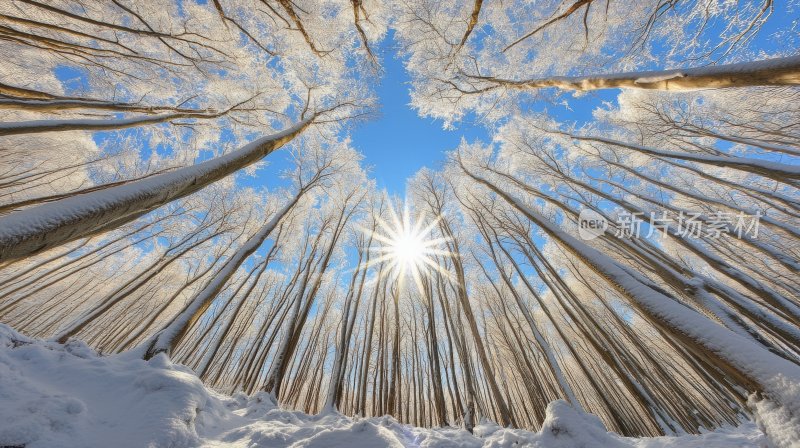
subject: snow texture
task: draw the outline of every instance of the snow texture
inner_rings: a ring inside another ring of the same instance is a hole
[[[23,446],[27,448],[94,447],[307,447],[452,447],[471,448],[530,447],[534,448],[631,447],[649,448],[670,447],[766,447],[766,438],[754,423],[747,423],[737,428],[727,427],[706,434],[651,438],[627,438],[608,432],[597,417],[576,410],[563,400],[548,404],[545,423],[539,432],[502,428],[486,420],[476,427],[474,434],[455,428],[419,428],[401,424],[391,417],[353,419],[331,411],[315,416],[278,408],[269,394],[223,396],[206,388],[190,369],[171,363],[163,353],[146,362],[129,354],[101,356],[79,341],[64,344],[28,338],[0,323],[0,446]],[[759,418],[785,424],[780,408],[767,408],[762,400]]]
[[[562,76],[522,81],[505,82],[512,85],[537,87],[552,86],[563,88],[576,88],[582,90],[609,88],[651,87],[667,90],[691,90],[714,87],[719,88],[756,85],[788,85],[795,84],[800,76],[797,71],[800,66],[800,55],[756,61],[728,64],[711,65],[702,67],[653,71],[631,72],[572,77]]]
[[[200,163],[144,178],[125,184],[63,199],[16,212],[0,218],[0,259],[9,259],[99,232],[111,223],[124,223],[175,199],[188,195],[240,169],[259,161],[273,150],[288,142],[307,127],[312,119],[307,119],[285,130],[256,139],[236,150]]]
[[[673,72],[675,73],[666,72],[665,74],[661,74],[650,76],[641,76],[637,78],[634,82],[637,84],[645,84],[656,83],[671,80],[673,79],[685,77],[686,75],[680,72]]]

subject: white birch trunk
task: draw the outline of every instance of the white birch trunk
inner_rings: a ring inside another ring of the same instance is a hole
[[[297,136],[312,123],[312,117],[278,133],[260,138],[231,153],[194,165],[119,186],[45,204],[0,217],[0,262],[28,256],[73,240],[88,236],[118,227],[172,201],[198,191],[206,186],[258,161]]]
[[[282,208],[276,212],[272,219],[263,226],[240,247],[225,263],[215,276],[213,280],[194,296],[185,308],[168,324],[142,345],[145,349],[144,358],[148,359],[161,352],[169,354],[188,329],[204,312],[217,296],[227,282],[250,255],[259,248],[285,215],[289,212],[307,190],[302,188],[295,197]]]
[[[612,259],[565,232],[548,219],[489,181],[469,171],[461,165],[467,175],[496,193],[542,229],[552,238],[560,243],[570,252],[605,278],[621,293],[630,299],[632,304],[650,318],[653,323],[667,328],[692,348],[698,348],[714,357],[733,373],[737,374],[750,383],[751,392],[764,392],[771,398],[780,402],[781,390],[776,386],[784,377],[800,380],[800,367],[785,360],[714,322],[640,281]]]
[[[800,84],[800,56],[793,56],[757,61],[695,68],[593,75],[571,77],[559,76],[526,80],[512,80],[489,77],[469,76],[470,79],[483,80],[500,86],[518,89],[533,89],[555,87],[560,89],[584,91],[615,88],[681,91],[688,91],[702,89],[759,86],[783,86]],[[479,93],[479,91],[464,93]]]

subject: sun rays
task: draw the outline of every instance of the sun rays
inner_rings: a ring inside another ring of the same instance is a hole
[[[423,279],[428,277],[435,271],[448,278],[450,274],[442,265],[442,259],[452,257],[452,253],[446,247],[448,239],[435,235],[435,230],[442,216],[438,216],[429,220],[426,214],[419,214],[413,220],[408,203],[403,203],[402,213],[398,213],[394,206],[389,206],[389,221],[376,215],[377,227],[374,231],[370,229],[362,229],[369,234],[380,244],[369,249],[378,256],[371,260],[367,267],[384,264],[381,277],[390,276],[402,286],[410,276],[421,292],[423,287]]]

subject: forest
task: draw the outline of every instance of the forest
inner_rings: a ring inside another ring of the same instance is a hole
[[[191,377],[193,392],[208,403],[248,403],[247,417],[259,409],[340,418],[335,425],[376,425],[361,443],[355,428],[341,438],[351,446],[483,446],[489,421],[503,434],[538,447],[612,446],[662,436],[695,438],[747,424],[761,438],[751,446],[800,447],[800,2],[793,0],[504,0],[3,0],[0,6],[0,353],[0,446],[212,446],[199,423],[188,438],[125,443],[123,439],[101,439],[90,401],[63,409],[84,419],[70,431],[58,429],[51,415],[61,395],[90,389],[89,376],[65,382],[68,369],[96,369],[98,385],[118,377],[121,398],[144,365]],[[413,113],[456,136],[471,128],[487,136],[442,148],[395,192],[381,185],[378,163],[359,149],[358,129],[382,118],[379,86],[391,57],[400,60],[409,83],[390,87],[408,93]],[[391,431],[457,431],[464,444],[448,445],[427,432],[426,445],[385,434],[381,416],[391,416]],[[558,441],[558,414],[566,427],[577,418],[611,442]],[[185,406],[202,423],[226,412],[225,406],[193,403]],[[331,441],[259,441],[252,435],[248,446],[337,446]],[[148,421],[153,428],[172,417]]]

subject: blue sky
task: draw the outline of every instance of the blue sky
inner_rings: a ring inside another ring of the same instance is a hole
[[[403,195],[406,180],[424,166],[431,168],[438,168],[444,159],[444,153],[457,147],[462,137],[472,141],[478,138],[489,142],[490,136],[482,127],[465,124],[453,131],[444,131],[442,121],[419,117],[410,105],[410,79],[395,51],[395,42],[390,34],[381,44],[378,50],[384,70],[380,84],[374,88],[381,104],[377,118],[357,125],[351,132],[352,145],[366,156],[362,164],[371,168],[370,173],[376,180],[379,188],[386,188],[389,193]]]
[[[410,79],[397,55],[396,44],[391,30],[388,35],[379,45],[377,51],[382,63],[383,72],[379,84],[374,87],[380,103],[377,117],[354,126],[350,131],[353,146],[364,155],[364,165],[370,169],[370,174],[376,181],[379,188],[385,188],[389,193],[404,196],[406,180],[423,167],[438,168],[444,159],[444,153],[457,147],[462,137],[471,142],[477,139],[487,142],[491,142],[491,135],[482,125],[467,121],[459,124],[456,130],[444,130],[442,121],[419,117],[410,106]],[[549,115],[561,121],[572,121],[585,122],[591,120],[591,112],[604,101],[614,101],[619,90],[613,89],[587,93],[577,99],[568,94],[561,97],[569,101],[569,109],[562,104],[550,104],[540,101],[529,105],[532,109],[540,111],[546,108]],[[776,35],[776,30],[787,30],[797,26],[797,19],[777,11],[755,38],[752,46],[770,51],[781,47],[782,36]],[[284,184],[278,177],[279,173],[290,165],[283,154],[277,153],[267,159],[268,166],[258,172],[256,177],[240,177],[240,182],[247,186],[273,188]],[[68,93],[85,89],[85,77],[81,70],[61,65],[56,71],[56,75],[63,82]],[[100,144],[106,133],[98,133],[94,136]]]
[[[438,169],[443,161],[445,153],[457,147],[463,137],[470,142],[477,140],[491,142],[491,134],[484,126],[467,120],[459,124],[455,130],[444,130],[442,121],[419,117],[410,105],[410,79],[397,55],[396,45],[391,31],[376,49],[382,64],[380,83],[373,87],[380,103],[376,118],[355,125],[349,132],[353,146],[364,155],[363,164],[369,168],[370,176],[376,180],[377,186],[400,198],[404,197],[407,180],[423,167]],[[525,105],[536,111],[547,109],[548,115],[562,122],[576,121],[583,124],[591,119],[593,110],[606,101],[614,103],[619,91],[614,89],[585,93],[576,99],[568,92],[558,99],[568,101],[569,105],[539,101]],[[278,177],[281,171],[289,167],[286,151],[278,151],[266,159],[267,165],[253,177],[239,176],[240,185],[270,189],[286,184]],[[776,14],[753,41],[753,47],[770,51],[781,47],[782,37],[774,35],[777,29],[790,29],[797,26],[797,18],[791,14]],[[79,92],[87,87],[85,74],[77,68],[62,66],[56,70],[56,75],[63,83],[67,93]],[[95,140],[100,144],[109,133],[95,133]],[[147,157],[152,149],[143,141],[142,156]],[[655,61],[650,69],[663,68],[660,61]],[[534,238],[539,244],[544,241],[538,234]],[[266,245],[259,250],[262,255],[269,249]]]
[[[365,155],[364,165],[370,167],[371,177],[375,178],[379,188],[386,188],[389,193],[404,196],[406,180],[423,167],[438,168],[444,159],[444,153],[457,147],[462,137],[471,142],[477,139],[487,142],[491,142],[491,135],[483,126],[467,121],[460,124],[456,130],[445,131],[442,121],[419,117],[410,106],[410,79],[397,55],[392,31],[378,48],[384,72],[379,86],[374,87],[380,103],[379,117],[358,125],[351,131],[352,145]],[[550,104],[540,101],[531,105],[532,109],[540,111],[546,108],[550,116],[562,122],[574,121],[584,123],[591,120],[593,110],[606,101],[615,103],[619,90],[611,89],[585,93],[576,99],[570,93],[561,97],[569,102],[569,109],[560,104]],[[780,48],[782,38],[777,32],[798,26],[798,19],[790,14],[781,14],[778,9],[751,42],[753,48],[763,49],[769,52]],[[665,68],[658,61],[651,69]]]
[[[410,78],[404,68],[402,60],[397,57],[396,45],[392,31],[377,49],[382,62],[383,73],[380,84],[374,88],[380,104],[377,118],[357,125],[350,133],[353,146],[365,156],[363,164],[370,169],[370,175],[376,180],[378,188],[385,188],[389,193],[404,196],[406,181],[423,167],[438,169],[444,160],[445,153],[456,148],[463,137],[471,143],[477,139],[487,143],[491,141],[491,135],[483,125],[467,120],[459,124],[455,130],[443,130],[443,121],[420,117],[410,105]],[[614,90],[586,94],[578,99],[569,99],[571,111],[560,105],[547,105],[550,114],[560,119],[583,121],[591,119],[591,111],[603,101],[613,101],[618,92]],[[538,104],[537,109],[543,108],[545,104]]]

